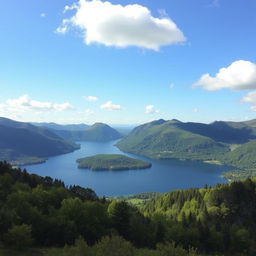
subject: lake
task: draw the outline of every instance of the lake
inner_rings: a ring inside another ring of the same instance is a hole
[[[43,176],[50,176],[64,181],[66,185],[78,185],[91,188],[100,196],[112,196],[129,195],[144,192],[166,192],[177,189],[184,189],[192,187],[202,187],[206,184],[213,186],[219,183],[225,183],[226,181],[221,175],[221,173],[230,169],[228,167],[215,165],[194,161],[166,160],[154,160],[135,155],[124,153],[114,146],[118,141],[105,142],[107,143],[85,142],[78,142],[82,147],[78,150],[67,154],[51,157],[44,164],[28,165],[24,166],[29,173],[34,173]],[[93,171],[86,169],[77,169],[76,159],[97,154],[108,154],[120,154],[144,160],[152,163],[152,168],[140,170],[110,171]]]

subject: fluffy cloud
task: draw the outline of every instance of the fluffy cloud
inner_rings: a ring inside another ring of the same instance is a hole
[[[161,46],[180,43],[185,41],[186,39],[182,32],[172,20],[168,17],[157,18],[152,16],[150,10],[146,7],[137,4],[133,4],[124,6],[120,5],[116,5],[109,2],[105,2],[98,0],[86,1],[88,0],[81,0],[74,5],[65,7],[64,12],[75,9],[76,11],[75,15],[68,19],[63,19],[61,26],[57,28],[56,32],[64,34],[72,27],[77,27],[81,29],[83,33],[84,41],[87,45],[94,43],[99,43],[108,46],[122,47],[137,46],[158,51]]]
[[[106,102],[106,103],[101,105],[100,107],[101,109],[112,110],[121,110],[121,106],[119,105],[113,104],[112,101],[110,101]]]
[[[98,97],[92,96],[84,96],[83,98],[88,101],[94,102],[99,100]]]
[[[254,91],[247,94],[247,95],[242,98],[242,102],[254,105],[252,107],[251,105],[251,110],[256,112],[256,91]]]
[[[226,67],[220,69],[217,74],[213,77],[208,74],[204,74],[193,86],[199,86],[203,87],[203,89],[212,91],[227,88],[233,90],[245,90],[256,89],[256,64],[249,61],[240,60],[233,62],[230,66]]]
[[[38,111],[58,111],[71,110],[75,108],[71,105],[71,104],[67,102],[60,104],[48,102],[39,101],[31,99],[28,95],[23,95],[18,98],[14,99],[8,99],[5,104],[0,104],[0,109],[3,111],[16,112],[14,113],[29,111],[27,110]]]
[[[145,113],[148,114],[153,114],[160,113],[160,111],[155,109],[155,106],[153,105],[149,105],[145,107]]]

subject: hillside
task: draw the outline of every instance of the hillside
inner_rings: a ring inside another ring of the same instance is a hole
[[[94,255],[103,256],[107,255],[124,256],[162,256],[177,255],[181,256],[212,255],[255,255],[256,249],[255,218],[256,186],[255,179],[247,179],[246,181],[220,185],[210,188],[179,190],[163,194],[154,195],[152,199],[143,201],[139,208],[118,200],[99,198],[92,189],[75,186],[67,187],[62,181],[33,174],[29,174],[24,170],[12,168],[9,164],[0,162],[0,228],[1,232],[0,241],[0,255],[46,255]]]
[[[234,150],[226,154],[223,158],[223,162],[224,162],[229,165],[243,169],[256,169],[256,140],[253,140],[240,146]]]
[[[78,164],[78,168],[84,168],[94,170],[124,170],[137,169],[141,169],[150,168],[151,164],[141,160],[128,157],[123,155],[115,154],[98,154],[98,155],[82,158],[77,160]]]
[[[71,152],[78,148],[79,146],[72,143],[66,141],[61,138],[47,129],[34,126],[30,124],[26,123],[18,122],[8,119],[4,118],[0,118],[0,160],[10,161],[16,164],[24,164],[28,163],[41,162],[45,158],[52,156],[66,153]]]
[[[251,119],[253,120],[244,121],[243,123],[247,125],[252,127],[256,127],[256,119]]]
[[[188,122],[187,123],[179,122],[176,125],[177,128],[194,133],[200,135],[208,137],[214,140],[214,141],[231,144],[239,144],[247,142],[252,139],[256,139],[256,128],[251,126],[244,122],[231,122],[219,121],[215,121],[215,122],[208,124]]]
[[[229,151],[229,147],[222,143],[215,141],[209,137],[199,134],[198,129],[202,124],[192,126],[192,123],[183,123],[177,120],[166,121],[161,119],[153,122],[142,125],[136,128],[126,137],[117,143],[117,147],[123,151],[126,152],[143,155],[154,158],[170,158],[193,159],[203,160],[212,159],[218,159],[220,156]],[[194,133],[196,129],[198,133]]]
[[[116,140],[122,137],[122,135],[117,131],[111,127],[106,124],[100,123],[95,123],[94,125],[90,126],[83,130],[79,130],[75,131],[75,130],[71,131],[65,130],[54,130],[55,133],[59,136],[67,140],[74,141],[90,141],[103,142],[107,141]]]

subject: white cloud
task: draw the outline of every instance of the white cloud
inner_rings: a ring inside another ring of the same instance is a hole
[[[256,89],[256,64],[249,61],[239,60],[234,62],[229,66],[220,69],[217,74],[213,77],[208,74],[204,74],[193,86],[199,86],[203,87],[203,89],[212,91],[227,88],[233,90],[245,90]]]
[[[41,13],[40,16],[41,18],[45,18],[46,17],[46,13]]]
[[[68,32],[68,24],[71,22],[67,19],[64,19],[62,22],[62,26],[61,26],[56,29],[56,33],[60,34],[64,34]]]
[[[98,0],[86,1],[88,0],[81,0],[70,7],[66,6],[63,12],[65,12],[71,9],[76,9],[75,15],[68,19],[64,19],[61,25],[57,28],[56,32],[64,34],[72,27],[77,27],[82,30],[85,44],[89,45],[93,43],[98,43],[107,46],[123,47],[134,46],[155,50],[157,51],[161,46],[180,43],[185,41],[186,39],[182,32],[172,20],[168,17],[155,18],[151,14],[150,10],[146,7],[136,4],[132,4],[124,6],[117,4],[113,4],[107,1],[105,2]]]
[[[256,91],[254,91],[247,94],[247,95],[242,98],[242,102],[253,104],[256,104]]]
[[[149,105],[145,107],[145,113],[148,114],[153,114],[160,113],[160,111],[155,109],[155,106],[153,105]]]
[[[94,102],[99,100],[98,97],[92,96],[84,96],[83,98],[88,101]]]
[[[106,102],[107,103],[101,105],[100,107],[101,109],[112,110],[120,110],[122,109],[120,105],[113,104],[112,101],[110,101]]]
[[[31,99],[28,95],[23,95],[18,98],[14,99],[8,99],[5,104],[0,104],[0,108],[2,111],[18,113],[20,112],[33,111],[60,111],[71,110],[75,108],[69,103],[67,102],[61,104],[48,102],[39,101]]]
[[[256,112],[256,91],[251,91],[253,92],[249,92],[246,96],[243,97],[241,101],[245,103],[251,104],[254,106],[251,106],[251,110]]]

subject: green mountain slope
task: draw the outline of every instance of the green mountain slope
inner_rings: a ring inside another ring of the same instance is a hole
[[[1,232],[0,241],[0,256],[23,255],[29,256],[42,255],[48,256],[53,255],[142,256],[166,256],[177,255],[181,256],[214,255],[254,256],[256,251],[256,235],[255,231],[256,223],[256,179],[248,179],[243,181],[196,189],[178,190],[163,194],[151,194],[152,199],[148,199],[148,195],[141,194],[133,196],[134,200],[143,198],[145,199],[138,208],[121,200],[98,198],[93,190],[76,186],[67,186],[60,180],[29,174],[24,170],[13,168],[7,163],[0,162],[0,228]]]
[[[120,133],[111,127],[105,124],[101,123],[95,123],[95,124],[81,131],[77,131],[59,130],[55,130],[54,132],[61,137],[68,140],[73,141],[92,141],[101,142],[115,140],[121,138],[122,136]]]
[[[256,169],[256,140],[253,140],[240,146],[231,152],[227,153],[223,158],[223,162],[229,165],[237,167],[243,169]]]
[[[65,141],[54,133],[44,128],[36,127],[32,125],[27,123],[17,122],[9,119],[1,118],[0,121],[0,159],[22,164],[37,161],[42,161],[42,159],[38,159],[65,153],[71,152],[78,148],[78,145]]]
[[[256,127],[256,119],[251,119],[253,120],[244,121],[243,123],[247,125],[252,127]]]
[[[189,122],[187,123],[179,122],[176,126],[181,129],[197,134],[208,137],[218,142],[233,144],[239,144],[247,142],[252,139],[256,139],[256,128],[249,125],[243,122],[231,122],[217,121],[210,124],[196,123]]]
[[[211,159],[217,159],[223,154],[229,151],[229,147],[221,143],[217,142],[210,138],[199,134],[194,133],[183,127],[183,123],[177,120],[166,121],[164,120],[158,120],[153,122],[145,124],[136,128],[126,137],[117,143],[117,147],[123,151],[143,155],[154,158],[171,158],[194,159],[202,160]]]

